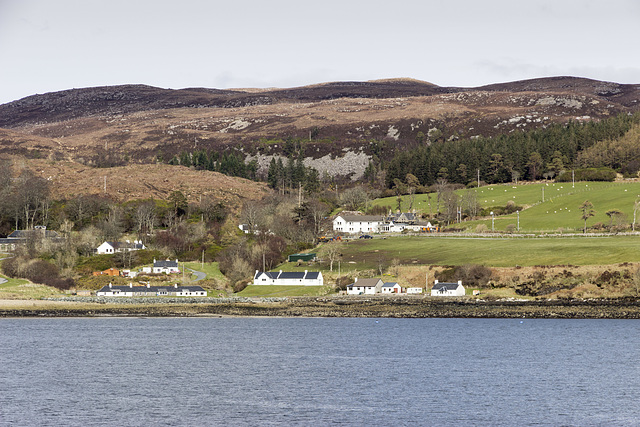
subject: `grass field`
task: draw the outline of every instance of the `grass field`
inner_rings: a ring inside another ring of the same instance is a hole
[[[629,223],[633,220],[633,211],[634,203],[640,196],[640,182],[577,182],[574,187],[571,183],[554,183],[550,182],[518,185],[509,184],[484,186],[477,189],[459,190],[458,194],[469,191],[477,192],[478,203],[484,208],[505,206],[510,200],[526,208],[520,214],[520,232],[545,232],[556,231],[561,228],[566,231],[581,231],[584,225],[579,207],[586,200],[590,200],[597,214],[586,222],[588,226],[601,222],[609,225],[610,218],[605,213],[611,209],[617,209],[625,214]],[[436,213],[436,195],[432,193],[430,201],[426,194],[415,195],[414,206],[417,210],[425,214]],[[494,230],[505,230],[510,223],[517,227],[517,217],[515,213],[511,215],[494,217]],[[463,222],[462,226],[473,231],[478,224],[484,224],[491,230],[491,217],[482,220]],[[372,205],[388,206],[394,211],[397,205],[395,197],[375,200]],[[406,211],[409,206],[409,198],[404,195],[402,207]]]
[[[244,290],[234,295],[246,297],[269,297],[292,296],[319,296],[326,295],[333,292],[332,287],[324,286],[277,286],[249,285]]]
[[[203,264],[199,262],[186,262],[185,267],[196,271],[203,272],[207,275],[206,279],[214,279],[223,281],[227,281],[226,280],[225,276],[220,272],[219,267],[217,262],[205,263]]]
[[[38,299],[60,295],[63,293],[54,288],[43,285],[33,284],[26,280],[18,279],[13,279],[0,275],[0,278],[6,279],[7,283],[0,284],[0,299]]]
[[[352,270],[377,269],[380,264],[388,266],[397,258],[399,264],[452,265],[477,264],[498,267],[549,265],[601,265],[640,261],[640,238],[633,236],[599,237],[595,238],[582,237],[534,238],[452,238],[432,236],[399,236],[384,239],[376,238],[366,241],[353,241],[343,245],[341,267],[343,272]]]

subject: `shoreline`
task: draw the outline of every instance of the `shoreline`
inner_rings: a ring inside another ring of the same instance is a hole
[[[640,298],[572,300],[501,300],[493,301],[470,299],[433,299],[422,297],[411,298],[403,297],[292,297],[276,301],[253,299],[249,301],[183,303],[139,304],[115,301],[107,303],[95,303],[47,300],[0,300],[0,318],[51,317],[209,317],[213,318],[230,317],[353,317],[376,318],[553,318],[580,319],[640,319]]]

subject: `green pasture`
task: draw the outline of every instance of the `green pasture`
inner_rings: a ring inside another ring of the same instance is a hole
[[[197,271],[202,272],[206,274],[206,279],[215,279],[223,281],[226,281],[226,277],[221,273],[219,269],[218,262],[203,263],[199,262],[186,262],[184,267]]]
[[[567,237],[545,238],[499,237],[485,238],[440,237],[433,235],[427,236],[400,236],[383,239],[377,238],[366,241],[352,241],[342,247],[341,268],[343,272],[354,270],[372,269],[377,270],[380,265],[388,267],[396,258],[401,265],[453,265],[476,264],[499,267],[546,265],[598,265],[640,261],[640,237],[632,236],[598,237]]]
[[[287,286],[265,285],[249,285],[244,290],[234,295],[246,297],[272,297],[295,296],[319,296],[326,295],[333,292],[332,288],[328,286]]]
[[[593,204],[596,215],[587,221],[587,227],[600,222],[608,226],[610,219],[606,214],[607,210],[616,209],[626,214],[628,223],[633,222],[633,209],[635,201],[640,197],[640,182],[596,182],[558,183],[550,182],[548,183],[491,185],[473,189],[457,190],[458,195],[471,191],[476,192],[478,202],[482,208],[503,207],[511,200],[517,205],[525,208],[520,215],[520,232],[555,232],[561,228],[565,231],[581,231],[584,225],[579,207],[587,199]],[[414,208],[425,214],[436,213],[436,205],[437,195],[433,192],[429,198],[426,194],[415,195]],[[494,230],[504,231],[510,223],[517,227],[517,213],[494,217]],[[491,230],[491,217],[487,216],[484,220],[463,222],[462,226],[473,231],[478,224],[484,224]],[[397,201],[395,197],[374,200],[371,205],[387,206],[393,210],[397,207]],[[403,196],[402,208],[405,212],[409,207],[409,196]]]
[[[0,274],[0,278],[6,279],[7,283],[0,284],[0,299],[40,299],[48,297],[61,295],[61,292],[54,288],[43,285],[30,283],[29,281],[22,279],[16,279],[8,278]]]

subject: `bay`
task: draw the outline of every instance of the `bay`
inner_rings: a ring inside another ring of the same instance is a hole
[[[48,426],[229,425],[411,425],[444,426],[471,425],[628,426],[640,424],[640,349],[640,321],[632,320],[455,319],[283,318],[39,318],[35,319],[0,319],[0,425]]]

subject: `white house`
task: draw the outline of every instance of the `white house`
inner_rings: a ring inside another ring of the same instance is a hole
[[[321,272],[310,272],[306,270],[303,272],[284,272],[281,270],[278,272],[261,272],[256,269],[253,285],[279,285],[302,286],[323,286],[323,277]]]
[[[126,252],[139,250],[146,249],[146,248],[142,241],[134,240],[133,244],[129,241],[123,242],[114,242],[106,241],[101,244],[96,250],[96,254],[113,254],[119,252]]]
[[[333,230],[336,232],[341,232],[350,234],[371,233],[378,232],[380,225],[384,223],[384,219],[380,216],[374,215],[353,215],[339,214],[333,221]]]
[[[133,286],[132,282],[128,285],[122,286],[115,286],[110,283],[97,291],[97,296],[120,296],[124,297],[143,296],[207,296],[207,291],[199,286],[178,286],[178,284],[171,286]]]
[[[406,290],[407,294],[422,294],[424,290],[422,287],[408,287]]]
[[[390,294],[394,293],[398,294],[402,293],[402,287],[396,282],[384,282],[381,288],[381,293],[386,294]]]
[[[154,259],[153,267],[143,267],[142,272],[148,274],[152,273],[156,274],[160,274],[164,273],[165,274],[180,273],[178,266],[178,260],[176,259],[175,261],[165,260],[157,261]]]
[[[350,295],[372,294],[381,293],[382,287],[384,283],[379,278],[363,279],[358,280],[358,278],[356,278],[354,283],[347,286],[347,294]]]
[[[431,291],[431,296],[465,296],[465,289],[462,284],[462,281],[458,281],[457,283],[441,283],[436,279],[434,285]]]

